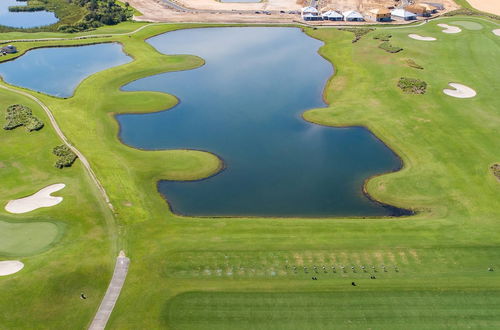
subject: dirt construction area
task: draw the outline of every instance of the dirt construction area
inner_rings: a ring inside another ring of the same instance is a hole
[[[213,0],[129,0],[128,3],[144,15],[133,18],[140,21],[165,22],[202,22],[235,23],[285,23],[304,22],[300,15],[300,9],[311,4],[311,0],[263,0],[259,2],[224,2]],[[393,0],[313,0],[318,9],[331,9],[340,11],[356,10],[366,15],[370,9],[398,7],[403,5],[402,0],[397,1]],[[439,14],[460,8],[453,0],[443,0],[435,2],[443,3],[445,9]],[[332,25],[346,25],[344,21],[336,22],[320,21],[311,24]],[[405,22],[394,21],[393,24],[400,24]],[[348,24],[367,24],[357,22]],[[374,22],[367,18],[368,23]],[[404,2],[408,4],[411,0]]]

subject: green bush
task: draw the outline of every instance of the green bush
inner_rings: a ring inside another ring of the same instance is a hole
[[[7,9],[11,12],[31,12],[42,11],[46,9],[44,5],[39,5],[33,6],[35,5],[31,5],[29,6],[11,6]]]
[[[493,165],[492,164],[491,169],[492,171],[494,176],[499,180],[500,180],[500,163],[497,163]]]
[[[397,86],[405,92],[405,93],[410,94],[424,94],[426,91],[427,83],[424,81],[417,79],[402,77],[399,81]]]
[[[44,124],[41,120],[32,115],[32,110],[28,107],[19,104],[15,104],[8,107],[6,111],[6,123],[3,128],[6,130],[11,130],[16,128],[20,126],[24,126],[28,131],[34,131],[39,130],[43,128]]]
[[[385,41],[380,44],[379,47],[380,48],[390,53],[397,53],[403,50],[404,49],[396,46],[394,46],[389,42]]]
[[[406,64],[410,67],[422,70],[423,69],[424,69],[421,65],[417,64],[414,60],[411,59],[407,59],[406,62]]]
[[[64,167],[69,167],[74,163],[77,158],[77,155],[66,145],[58,145],[60,146],[56,146],[53,150],[53,154],[54,154],[59,157],[54,165],[55,167],[61,169]]]
[[[389,41],[392,36],[391,34],[387,33],[380,33],[373,36],[373,39],[378,40],[385,41]]]
[[[355,37],[352,41],[352,43],[355,43],[360,40],[363,36],[372,31],[374,31],[374,29],[370,28],[340,28],[339,30],[350,32],[354,33]]]

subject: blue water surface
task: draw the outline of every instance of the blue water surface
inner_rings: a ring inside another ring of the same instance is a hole
[[[210,28],[174,31],[151,38],[148,42],[161,52],[168,54],[195,54],[206,60],[206,65],[193,70],[161,74],[132,82],[123,88],[128,91],[159,91],[174,94],[181,102],[169,111],[147,114],[129,114],[117,116],[121,129],[120,137],[127,145],[147,149],[169,149],[186,148],[210,151],[223,159],[226,169],[217,175],[204,180],[191,182],[161,181],[158,185],[159,190],[167,199],[174,212],[188,215],[211,216],[304,216],[308,217],[339,216],[391,215],[394,211],[369,200],[362,192],[363,181],[373,175],[401,167],[400,159],[368,130],[360,127],[342,128],[323,127],[303,121],[301,114],[307,109],[325,106],[322,97],[323,87],[333,72],[332,66],[317,53],[322,43],[293,28]]]
[[[12,0],[0,0],[0,25],[19,28],[31,28],[49,25],[53,24],[58,22],[58,19],[53,12],[44,11],[32,12],[9,12],[8,8],[11,6],[26,6],[27,2]]]
[[[131,61],[132,59],[124,53],[120,44],[114,43],[101,44],[73,47],[47,48],[36,49],[28,52],[24,55],[14,60],[0,64],[0,75],[8,83],[59,97],[68,97],[72,95],[74,91],[81,81],[92,74],[114,66],[120,65]]]

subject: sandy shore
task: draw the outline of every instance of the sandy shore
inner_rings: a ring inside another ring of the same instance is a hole
[[[10,260],[8,261],[0,261],[0,276],[5,276],[13,274],[18,272],[22,269],[24,268],[24,264],[21,262],[17,260]]]
[[[458,98],[471,98],[476,96],[477,95],[476,91],[469,87],[461,84],[455,83],[449,83],[449,87],[450,86],[455,89],[444,89],[443,92],[447,95]]]
[[[429,37],[421,36],[417,34],[409,34],[408,36],[413,39],[423,41],[433,41],[437,40],[437,39],[433,37]]]
[[[46,207],[50,207],[58,204],[63,201],[63,197],[55,197],[50,195],[64,188],[66,184],[54,184],[44,188],[32,195],[19,199],[9,201],[5,207],[8,212],[17,214],[30,212],[39,208]]]
[[[498,15],[500,15],[500,0],[467,0],[471,6],[479,10],[486,12],[492,13]]]

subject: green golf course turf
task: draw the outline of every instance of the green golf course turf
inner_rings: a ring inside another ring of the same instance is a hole
[[[0,255],[11,255],[15,256],[20,255],[22,256],[29,255],[42,251],[51,245],[56,239],[58,237],[59,229],[56,225],[50,222],[12,223],[0,221]]]
[[[56,220],[66,225],[61,241],[44,253],[24,259],[27,268],[11,278],[0,278],[0,316],[9,327],[28,328],[35,322],[42,328],[82,328],[88,325],[111,276],[112,260],[122,248],[131,259],[130,271],[108,327],[112,329],[319,329],[326,328],[425,329],[496,328],[500,326],[500,263],[500,208],[498,204],[500,184],[488,168],[499,160],[500,99],[497,92],[500,74],[500,38],[490,32],[499,25],[473,17],[450,17],[416,27],[375,31],[352,44],[353,33],[329,29],[305,29],[306,34],[325,42],[319,53],[334,64],[336,72],[324,89],[328,107],[304,112],[305,120],[328,126],[365,125],[404,160],[403,170],[369,179],[365,188],[374,199],[418,212],[406,218],[322,219],[221,218],[211,219],[183,217],[173,215],[155,187],[158,179],[195,180],[216,173],[222,164],[214,154],[183,150],[139,151],[120,143],[114,113],[158,111],[175,105],[175,96],[154,92],[121,92],[118,88],[131,81],[163,72],[194,68],[204,64],[202,59],[194,56],[164,56],[143,41],[150,36],[193,25],[152,25],[132,35],[77,41],[23,42],[18,48],[110,41],[122,42],[125,52],[134,58],[133,62],[97,73],[84,80],[70,99],[59,99],[34,92],[53,112],[64,133],[87,158],[110,197],[116,213],[112,219],[78,161],[72,168],[60,171],[52,167],[49,146],[58,144],[45,116],[36,105],[0,89],[0,106],[15,102],[26,104],[47,124],[40,132],[28,133],[21,129],[0,133],[7,149],[0,148],[1,170],[0,201],[4,206],[10,195],[32,190],[31,184],[67,183],[61,194],[65,199],[58,207],[20,216],[6,215],[8,222]],[[401,76],[427,81],[427,92],[422,95],[404,94],[396,85]],[[451,82],[461,83],[478,91],[473,99],[455,99],[441,92]],[[437,23],[470,22],[484,26],[479,30],[466,29],[455,35],[444,34]],[[392,34],[391,43],[405,50],[393,55],[382,50],[373,36],[381,31]],[[410,32],[435,37],[438,41],[426,42],[409,39]],[[82,303],[77,294],[84,289],[93,297]],[[406,65],[409,58],[425,68],[421,71]],[[13,145],[21,144],[32,153],[24,153]]]

